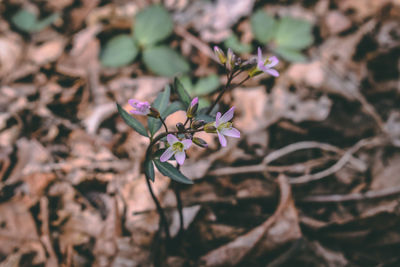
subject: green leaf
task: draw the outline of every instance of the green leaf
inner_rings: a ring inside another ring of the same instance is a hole
[[[107,67],[119,67],[124,66],[130,63],[134,60],[138,53],[138,49],[131,36],[127,34],[122,34],[114,37],[107,42],[101,53],[100,59],[102,64]]]
[[[138,40],[139,44],[143,46],[147,46],[152,45],[168,37],[172,33],[173,27],[173,23],[172,19],[170,15],[166,9],[159,5],[154,5],[140,11],[136,16],[134,26],[133,24],[134,33],[134,37]]]
[[[253,35],[254,35],[256,40],[260,42],[265,44],[270,41],[273,37],[276,30],[276,23],[275,19],[267,14],[263,11],[259,10],[253,14],[250,19]]]
[[[37,20],[37,16],[33,13],[23,9],[21,10],[20,10],[15,14],[13,16],[11,19],[11,20],[15,26],[24,31],[29,32],[33,31],[34,25],[36,24]]]
[[[186,90],[190,96],[194,96],[194,86],[191,79],[188,75],[183,75],[179,77],[179,80],[180,82]]]
[[[152,71],[156,74],[161,76],[170,77],[175,76],[175,75],[188,72],[190,70],[190,66],[184,57],[179,54],[174,50],[166,46],[152,47],[154,48],[145,49],[143,53],[143,59],[146,66]]]
[[[59,18],[59,14],[55,13],[39,21],[37,19],[37,15],[27,10],[23,9],[22,9],[17,12],[17,13],[13,15],[12,20],[13,24],[21,30],[28,32],[36,32],[40,31],[51,24],[56,20]]]
[[[211,105],[210,101],[205,98],[201,97],[199,99],[199,104],[198,108],[199,110],[203,108],[208,107]]]
[[[50,25],[60,17],[59,14],[55,13],[39,21],[34,25],[33,30],[34,31],[40,31]]]
[[[127,112],[117,103],[117,108],[119,113],[125,122],[132,128],[136,131],[143,136],[148,137],[147,131],[146,130],[142,124],[137,120],[134,118]]]
[[[144,163],[144,170],[148,178],[149,177],[154,183],[155,177],[154,169],[153,162],[153,161],[149,159],[146,159]]]
[[[307,47],[313,43],[312,27],[311,23],[305,20],[288,17],[283,17],[280,21],[274,38],[276,42],[277,47],[283,47],[288,49],[297,50],[301,50]]]
[[[194,88],[193,91],[196,96],[201,95],[206,95],[214,91],[220,86],[220,82],[218,76],[215,74],[213,74],[206,77],[202,78],[199,79]]]
[[[249,44],[245,44],[241,43],[237,36],[234,34],[231,35],[231,36],[227,38],[224,42],[224,44],[226,48],[230,48],[235,52],[240,54],[245,53],[250,53],[252,50],[252,46]]]
[[[167,116],[168,116],[174,113],[179,110],[186,110],[183,104],[179,101],[175,101],[171,103],[164,112],[163,115],[164,120]]]
[[[307,58],[300,52],[299,51],[286,48],[282,47],[278,47],[278,48],[274,50],[277,54],[278,54],[283,58],[288,61],[295,62],[305,62]]]
[[[175,78],[174,82],[174,86],[175,90],[179,97],[179,98],[184,105],[186,110],[188,108],[191,102],[191,98],[187,91],[186,91],[184,87],[178,78]]]
[[[167,85],[164,90],[164,91],[160,92],[155,100],[152,105],[152,107],[156,108],[164,119],[164,112],[166,109],[169,103],[170,93],[170,87],[171,86]],[[160,129],[162,124],[159,118],[155,119],[157,118],[148,117],[148,126],[151,136],[152,136]]]
[[[154,160],[154,162],[157,168],[163,175],[167,176],[173,180],[174,180],[181,183],[188,184],[193,184],[193,181],[192,181],[185,176],[178,170],[173,166],[167,162],[162,162],[158,160]]]

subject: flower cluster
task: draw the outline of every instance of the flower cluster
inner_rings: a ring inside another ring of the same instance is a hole
[[[142,124],[127,113],[120,112],[125,121],[140,134],[150,138],[150,144],[146,152],[146,158],[145,165],[147,169],[146,177],[150,179],[154,179],[153,161],[161,173],[183,183],[188,183],[192,182],[167,162],[174,158],[179,165],[184,164],[187,150],[194,144],[203,148],[208,148],[208,143],[195,135],[199,132],[204,132],[217,135],[221,147],[227,146],[227,137],[240,138],[240,132],[233,125],[232,121],[234,114],[235,107],[232,107],[223,114],[216,111],[217,103],[221,100],[224,93],[241,85],[249,79],[260,74],[265,73],[275,77],[279,76],[278,72],[275,68],[280,61],[275,57],[263,58],[262,51],[259,47],[257,55],[247,60],[243,60],[232,52],[231,48],[227,50],[226,54],[219,47],[215,46],[214,51],[217,59],[223,66],[226,72],[227,80],[226,84],[219,92],[213,103],[208,107],[199,110],[199,101],[198,97],[191,98],[183,86],[176,78],[175,83],[175,91],[180,103],[186,107],[186,121],[176,124],[176,129],[172,130],[165,124],[164,120],[169,114],[182,108],[182,106],[178,108],[174,107],[169,101],[171,92],[169,88],[165,90],[161,94],[153,104],[147,102],[134,99],[130,99],[129,103],[132,108],[129,112],[135,115],[149,116],[156,119],[148,120],[149,126],[147,130]],[[165,132],[156,135],[154,134],[164,125]],[[247,74],[241,81],[233,83],[234,80],[243,77],[242,73]],[[161,149],[158,153],[153,149],[155,146]]]
[[[187,150],[193,143],[203,148],[208,147],[207,143],[202,139],[194,136],[196,132],[204,131],[208,133],[217,133],[221,146],[225,147],[227,143],[225,136],[228,136],[236,138],[240,138],[240,133],[237,129],[233,128],[231,120],[232,120],[234,112],[234,106],[223,115],[219,112],[217,113],[215,121],[205,124],[205,122],[201,120],[193,120],[198,107],[198,99],[196,96],[191,102],[186,113],[188,119],[191,120],[190,128],[186,129],[184,124],[180,123],[177,124],[177,132],[168,134],[166,144],[168,147],[163,153],[160,158],[161,163],[167,161],[174,156],[178,164],[182,165],[186,158],[185,150]],[[130,99],[129,102],[133,109],[129,111],[133,114],[150,116],[152,112],[159,113],[156,109],[151,107],[148,102],[144,102],[134,99]],[[187,134],[188,138],[180,138],[179,134],[189,130],[191,134]]]
[[[249,77],[253,77],[260,74],[265,73],[269,74],[275,77],[279,76],[278,70],[272,69],[280,62],[275,56],[263,59],[262,55],[262,51],[260,47],[258,47],[258,53],[257,57],[252,58],[246,61],[242,61],[241,58],[236,56],[230,48],[229,48],[227,52],[227,57],[225,54],[218,46],[215,46],[214,49],[215,54],[221,64],[225,66],[229,71],[233,72],[248,71]]]

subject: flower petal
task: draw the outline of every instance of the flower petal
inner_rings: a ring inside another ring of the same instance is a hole
[[[258,56],[257,61],[259,65],[260,63],[261,61],[261,64],[263,64],[262,53],[261,47],[258,47]]]
[[[228,136],[236,138],[240,138],[240,133],[236,128],[232,128],[230,129],[223,129],[221,132],[222,135]]]
[[[182,165],[184,163],[186,156],[185,152],[183,151],[181,152],[179,152],[175,154],[175,158],[178,163],[178,164]]]
[[[278,58],[275,56],[269,58],[270,63],[265,65],[268,66],[266,67],[271,68],[277,65],[279,62]]]
[[[183,144],[185,150],[189,148],[192,144],[192,140],[188,139],[185,139],[180,142]]]
[[[173,147],[169,147],[167,150],[166,149],[162,155],[161,154],[160,161],[163,162],[168,161],[174,154],[174,152],[172,148]]]
[[[277,70],[273,69],[268,69],[266,72],[275,77],[279,77],[279,72]]]
[[[221,113],[219,112],[217,112],[216,116],[215,127],[217,128],[218,127],[220,123]]]
[[[195,106],[198,102],[198,97],[195,97],[191,102],[190,107],[191,107]]]
[[[219,141],[222,147],[225,147],[227,145],[227,141],[225,137],[219,132],[217,132],[218,134]]]
[[[178,138],[172,134],[168,134],[167,136],[167,140],[170,146],[171,145],[172,145],[177,142],[180,142]]]
[[[129,99],[128,102],[132,107],[136,107],[136,104],[139,102],[141,102],[135,99]]]
[[[133,109],[129,111],[131,113],[137,115],[147,115],[147,113],[137,110]]]
[[[233,117],[235,107],[233,107],[229,109],[220,119],[220,123],[224,123],[230,121]]]

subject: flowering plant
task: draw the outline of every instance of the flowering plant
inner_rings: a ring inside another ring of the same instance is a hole
[[[192,184],[193,182],[179,171],[179,166],[183,164],[187,157],[186,151],[194,144],[204,148],[209,147],[205,141],[195,135],[199,132],[204,132],[217,135],[222,148],[227,145],[227,137],[240,138],[240,131],[233,127],[232,121],[234,114],[235,106],[231,108],[223,114],[217,111],[219,103],[224,93],[241,85],[252,77],[264,73],[277,77],[279,74],[277,70],[273,69],[279,62],[276,56],[263,60],[261,48],[258,48],[258,56],[244,62],[228,48],[227,55],[217,46],[213,49],[217,59],[224,68],[227,79],[226,85],[221,89],[212,104],[208,107],[199,110],[199,101],[197,97],[192,99],[178,79],[174,81],[173,91],[178,97],[179,101],[170,102],[171,90],[170,86],[166,86],[165,90],[160,93],[152,104],[134,99],[128,101],[131,107],[130,114],[117,104],[118,111],[126,123],[137,132],[150,140],[143,167],[148,187],[159,212],[167,236],[169,236],[168,227],[162,208],[154,194],[149,181],[154,181],[155,176],[154,165],[164,175],[179,183]],[[169,129],[165,122],[166,117],[179,110],[186,110],[186,120],[176,125],[176,129]],[[136,119],[131,114],[148,117],[147,129]],[[245,77],[239,82],[234,84],[233,82],[239,76]],[[172,159],[177,161],[176,167],[169,163]],[[165,131],[156,134],[163,125]]]

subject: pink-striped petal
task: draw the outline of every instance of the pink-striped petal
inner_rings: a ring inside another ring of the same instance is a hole
[[[163,162],[168,161],[174,154],[174,152],[172,148],[173,147],[169,147],[167,150],[166,149],[162,155],[161,154],[160,161]]]
[[[188,139],[185,139],[180,142],[183,144],[185,150],[189,148],[192,144],[192,140]]]
[[[168,134],[167,136],[167,140],[169,144],[169,145],[173,145],[174,143],[179,142],[179,139],[175,136],[172,134]]]
[[[240,138],[240,133],[236,128],[233,128],[229,129],[225,129],[221,130],[221,134],[227,136],[233,137],[236,138]]]
[[[227,143],[227,141],[225,137],[221,133],[217,131],[218,135],[219,141],[222,147],[226,147]]]
[[[131,113],[137,115],[148,115],[146,114],[148,113],[137,110],[131,109],[133,110],[128,111]]]
[[[175,158],[179,165],[182,165],[184,163],[186,156],[185,152],[183,151],[181,152],[179,152],[175,154]]]
[[[262,52],[261,47],[258,47],[258,56],[257,60],[260,65],[260,62],[263,62],[262,56]]]
[[[229,109],[220,119],[220,123],[224,123],[229,121],[233,118],[234,112],[235,107],[233,107]]]
[[[270,63],[265,65],[268,66],[266,67],[271,68],[277,65],[279,62],[278,58],[276,56],[272,56],[274,57],[269,58]]]
[[[220,124],[221,113],[219,112],[217,112],[216,116],[215,127],[218,127]]]
[[[268,69],[266,72],[275,77],[279,77],[279,72],[277,70],[273,69]]]

